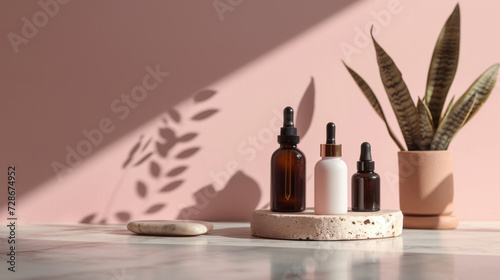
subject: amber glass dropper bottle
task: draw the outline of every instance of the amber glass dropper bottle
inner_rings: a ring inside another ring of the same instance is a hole
[[[271,201],[270,206],[272,211],[279,212],[299,212],[305,210],[305,194],[306,196],[305,181],[306,160],[303,153],[297,149],[297,145],[300,141],[300,137],[297,134],[297,128],[294,127],[293,116],[293,109],[290,107],[286,107],[283,112],[283,126],[278,137],[278,141],[280,148],[274,152],[271,158]]]
[[[359,171],[352,176],[351,191],[352,201],[352,211],[357,212],[375,212],[380,210],[380,176],[374,172],[375,167],[375,163],[372,159],[371,154],[371,147],[368,142],[364,142],[361,146],[360,160],[357,163],[357,170]]]

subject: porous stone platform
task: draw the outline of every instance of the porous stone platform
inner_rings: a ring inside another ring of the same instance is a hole
[[[403,215],[401,211],[397,210],[383,210],[376,212],[350,212],[340,215],[315,215],[313,209],[309,208],[302,212],[273,212],[269,210],[253,210],[251,218],[251,231],[252,235],[260,237],[279,239],[308,240],[352,240],[394,237],[402,234],[403,224]]]

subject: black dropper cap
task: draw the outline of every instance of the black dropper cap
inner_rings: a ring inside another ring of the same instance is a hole
[[[283,144],[297,144],[300,142],[300,138],[297,134],[297,128],[294,127],[293,115],[294,113],[293,109],[290,107],[286,107],[283,111],[283,126],[281,129],[280,134],[278,137],[278,143]]]
[[[341,157],[342,155],[342,148],[341,144],[336,144],[335,133],[336,128],[334,123],[333,122],[329,122],[326,126],[326,143],[320,145],[320,156],[323,157]]]
[[[327,134],[326,144],[335,144],[335,125],[333,122],[329,122],[326,127],[326,136]]]
[[[372,159],[371,154],[371,147],[369,143],[365,142],[361,144],[361,152],[359,161],[357,161],[357,170],[363,172],[373,172],[374,170],[375,163]]]

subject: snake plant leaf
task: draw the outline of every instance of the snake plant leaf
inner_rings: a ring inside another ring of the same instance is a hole
[[[455,76],[458,64],[460,40],[460,11],[458,3],[454,10],[443,27],[436,43],[429,68],[425,98],[425,102],[429,109],[433,117],[434,127],[438,126],[444,104],[449,90]]]
[[[371,34],[372,39],[375,45],[376,53],[381,79],[403,135],[403,137],[406,143],[408,150],[418,150],[418,146],[414,141],[414,137],[419,134],[419,129],[418,118],[415,105],[411,97],[407,87],[403,79],[401,73],[390,56],[384,51]]]
[[[429,150],[434,134],[434,127],[431,113],[429,109],[425,103],[419,98],[417,105],[417,111],[419,119],[420,136],[415,140],[419,146],[420,150]]]
[[[360,89],[368,100],[371,105],[376,112],[384,122],[388,131],[390,136],[396,144],[401,151],[406,151],[402,145],[393,132],[388,123],[386,119],[381,106],[377,98],[372,90],[362,77],[357,74],[356,72],[346,65],[344,61],[342,61],[344,65],[347,69]]]
[[[464,98],[460,98],[453,106],[449,113],[442,121],[437,129],[434,137],[432,141],[430,149],[433,150],[445,150],[448,148],[449,144],[453,138],[460,129],[465,123],[471,112],[478,95],[477,93],[472,94]]]
[[[499,70],[500,64],[498,63],[488,68],[470,87],[460,98],[457,102],[460,102],[473,94],[477,92],[477,101],[474,105],[469,116],[466,120],[466,123],[476,114],[479,109],[486,101],[493,89],[495,85]]]
[[[452,107],[455,96],[452,96],[452,97],[449,103],[448,104],[447,108],[443,116],[440,121],[440,123],[442,119],[448,115]]]

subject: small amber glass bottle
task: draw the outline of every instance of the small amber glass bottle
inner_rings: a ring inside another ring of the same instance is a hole
[[[294,126],[293,119],[293,109],[290,107],[286,107],[283,112],[284,116],[284,120],[280,135],[278,137],[278,143],[280,143],[280,148],[274,152],[271,158],[271,201],[270,206],[272,211],[279,212],[299,212],[305,210],[305,197],[306,193],[305,184],[306,178],[305,174],[306,166],[306,160],[304,155],[301,151],[297,149],[297,145],[300,141],[300,137],[297,134],[297,130]]]
[[[374,212],[380,210],[380,176],[374,172],[375,163],[372,159],[371,154],[371,146],[367,141],[361,144],[361,150],[360,159],[357,163],[357,168],[358,172],[352,176],[351,189],[352,207],[352,211],[357,212]]]

